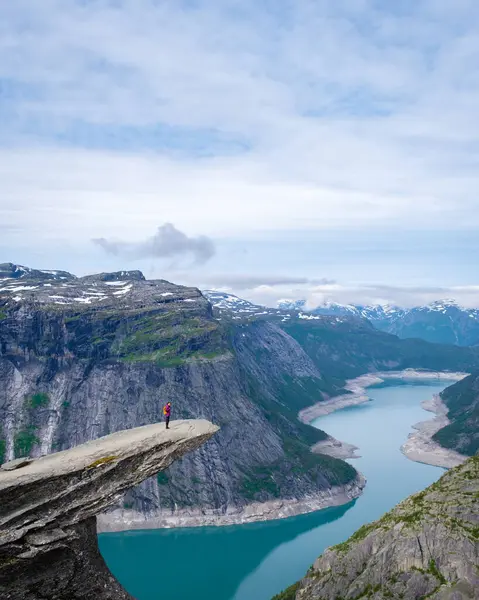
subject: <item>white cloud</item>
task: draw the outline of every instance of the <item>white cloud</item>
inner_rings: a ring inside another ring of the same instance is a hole
[[[438,300],[454,300],[464,307],[479,308],[479,285],[442,287],[384,286],[371,284],[367,285],[326,284],[317,286],[306,285],[294,286],[284,286],[260,285],[252,289],[240,289],[233,286],[223,287],[224,291],[228,291],[256,303],[274,307],[280,299],[306,300],[306,308],[312,309],[326,302],[337,302],[343,304],[366,305],[387,304],[405,307],[423,306]]]
[[[188,9],[184,3],[147,0],[104,0],[93,3],[70,0],[20,0],[0,6],[0,84],[5,91],[0,108],[6,117],[0,126],[0,223],[13,228],[21,226],[29,240],[46,242],[66,238],[78,244],[93,237],[118,237],[130,242],[150,235],[152,223],[172,222],[189,236],[242,237],[280,231],[320,231],[332,228],[363,229],[394,225],[399,231],[414,228],[462,228],[478,226],[479,98],[479,13],[476,2],[435,0],[405,7],[394,3],[380,11],[372,0],[278,2],[271,11],[255,2],[203,1]],[[18,232],[7,230],[4,236],[14,249]]]

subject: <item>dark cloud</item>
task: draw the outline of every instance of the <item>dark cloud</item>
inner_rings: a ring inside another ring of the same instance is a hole
[[[335,283],[335,281],[326,278],[318,279],[313,279],[305,277],[287,276],[259,276],[244,274],[220,274],[200,278],[209,285],[222,286],[227,286],[239,289],[250,289],[262,286],[300,285],[304,284],[317,285],[326,285]]]
[[[184,255],[192,255],[198,264],[207,262],[216,252],[214,242],[207,236],[189,237],[169,222],[159,227],[155,235],[143,241],[135,242],[129,242],[99,238],[91,240],[110,254],[131,259],[152,258],[172,258]]]

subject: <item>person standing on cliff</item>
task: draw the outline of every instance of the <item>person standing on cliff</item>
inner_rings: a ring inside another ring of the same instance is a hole
[[[171,413],[171,402],[167,402],[165,406],[163,408],[163,412],[165,419],[166,425],[166,429],[169,429],[169,424]]]

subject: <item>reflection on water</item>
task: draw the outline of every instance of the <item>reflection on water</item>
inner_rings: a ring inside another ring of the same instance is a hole
[[[292,540],[306,532],[341,518],[353,503],[284,520],[250,524],[239,526],[213,527],[127,532],[123,534],[105,534],[100,536],[101,550],[115,574],[130,593],[140,600],[152,600],[158,598],[224,598],[233,598],[235,591],[243,580],[277,547]],[[121,563],[128,556],[129,565],[125,571]],[[139,573],[145,574],[146,580],[138,577]],[[117,574],[114,566],[119,566]],[[160,590],[166,594],[160,596]]]
[[[283,520],[238,526],[139,531],[99,535],[100,548],[113,574],[137,600],[268,600],[276,593],[301,577],[314,560],[326,547],[344,540],[363,524],[378,518],[403,498],[427,486],[440,476],[442,469],[412,462],[405,458],[399,450],[415,422],[428,418],[428,414],[420,408],[420,402],[444,389],[444,382],[408,384],[394,382],[369,389],[373,402],[345,409],[318,419],[317,425],[335,437],[357,445],[362,458],[349,461],[365,474],[367,481],[365,493],[356,501],[344,506]]]

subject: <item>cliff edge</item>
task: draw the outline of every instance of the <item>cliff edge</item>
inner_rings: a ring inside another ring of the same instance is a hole
[[[155,424],[122,431],[86,443],[72,449],[42,457],[11,471],[0,470],[0,598],[11,600],[94,600],[132,600],[131,596],[112,577],[98,550],[96,530],[96,515],[114,503],[123,492],[164,469],[186,453],[196,449],[209,439],[219,428],[205,420],[174,421],[167,432],[163,424]]]
[[[472,457],[463,464],[448,471],[435,483],[423,491],[408,498],[376,522],[361,527],[348,541],[326,550],[316,561],[303,580],[277,596],[277,600],[358,600],[362,599],[383,600],[389,599],[420,600],[427,598],[431,600],[477,600],[479,596],[479,457]]]

